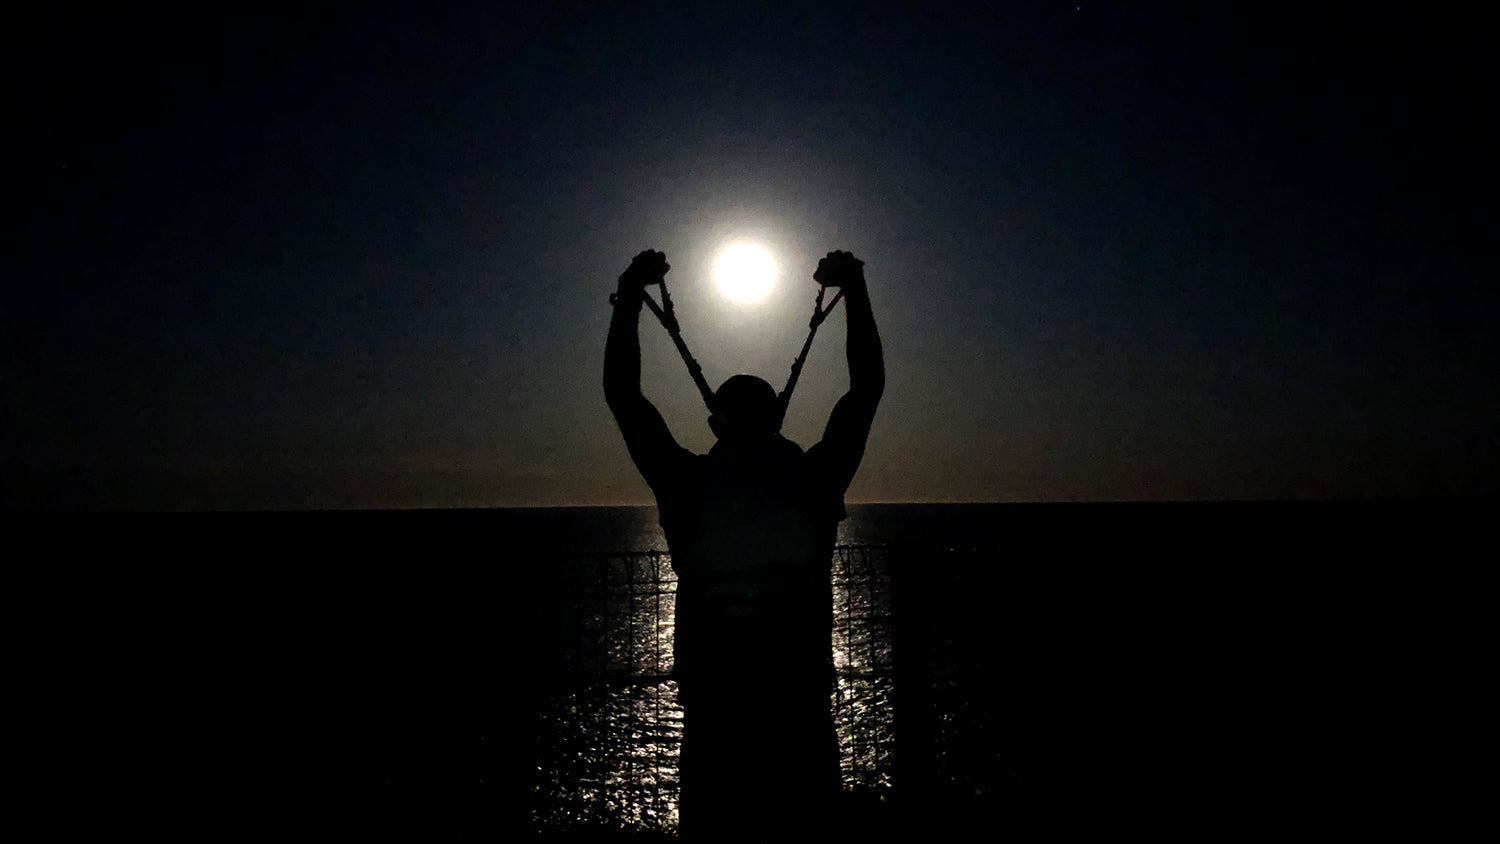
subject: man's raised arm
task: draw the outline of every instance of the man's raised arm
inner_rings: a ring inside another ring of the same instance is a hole
[[[620,276],[605,350],[604,385],[606,400],[621,430],[631,457],[649,485],[655,490],[674,462],[690,455],[676,443],[659,412],[642,394],[640,385],[641,373],[638,325],[644,287],[661,281],[669,267],[663,253],[647,250],[637,255],[629,268]]]
[[[850,377],[850,389],[837,403],[826,426],[822,441],[814,447],[819,461],[824,461],[841,491],[847,487],[859,465],[873,419],[884,389],[885,377],[882,350],[862,269],[863,264],[850,253],[835,251],[820,261],[815,279],[827,285],[841,288],[846,303],[847,353]]]

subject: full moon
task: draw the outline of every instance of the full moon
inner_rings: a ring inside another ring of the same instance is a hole
[[[769,253],[762,247],[747,243],[739,243],[727,247],[720,255],[716,263],[715,274],[719,287],[730,299],[741,302],[753,302],[761,300],[771,288],[775,279],[776,269],[775,264]]]

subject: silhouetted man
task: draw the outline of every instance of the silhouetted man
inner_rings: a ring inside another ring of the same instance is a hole
[[[678,580],[674,670],[685,717],[682,756],[681,831],[690,836],[821,825],[840,791],[837,742],[830,711],[832,673],[830,565],[838,522],[846,515],[842,497],[860,462],[884,383],[883,357],[860,262],[847,252],[832,252],[819,262],[816,280],[845,291],[850,388],[834,408],[821,441],[806,451],[780,435],[783,409],[772,386],[749,374],[732,376],[715,392],[710,425],[719,440],[707,455],[696,455],[677,444],[657,410],[641,393],[638,321],[644,287],[661,282],[669,267],[662,252],[641,252],[621,277],[605,353],[605,393],[634,462],[654,492]]]

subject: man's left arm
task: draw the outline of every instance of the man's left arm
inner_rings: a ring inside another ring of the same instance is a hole
[[[885,378],[882,349],[860,261],[847,252],[832,252],[821,261],[815,278],[830,286],[841,287],[846,305],[847,353],[851,388],[837,403],[828,421],[822,440],[808,451],[809,459],[826,472],[840,493],[847,488],[859,466],[875,413],[883,393]]]

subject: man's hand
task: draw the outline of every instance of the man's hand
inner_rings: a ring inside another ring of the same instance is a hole
[[[863,270],[863,262],[854,257],[849,251],[833,251],[819,261],[818,267],[814,274],[814,280],[827,287],[840,287],[864,283]]]
[[[670,268],[664,253],[653,250],[644,250],[636,256],[627,270],[621,275],[619,280],[621,287],[642,289],[650,285],[661,284]]]

